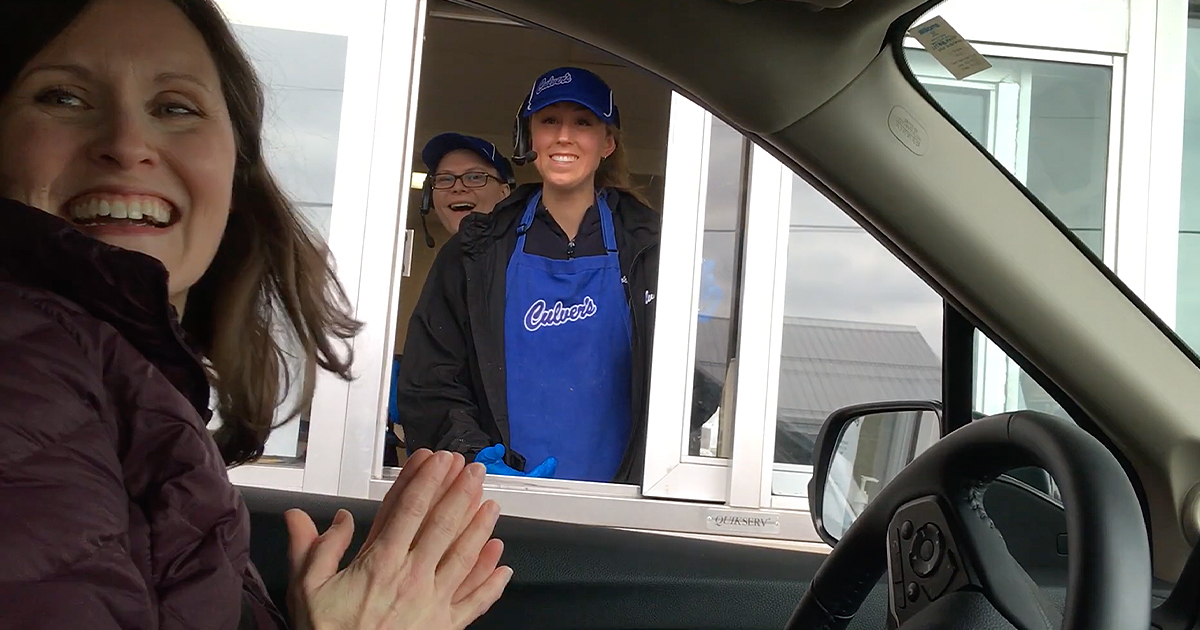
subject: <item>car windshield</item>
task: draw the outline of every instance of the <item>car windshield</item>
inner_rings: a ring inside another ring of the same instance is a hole
[[[1030,191],[1076,240],[1110,269],[1194,350],[1200,347],[1200,286],[1186,280],[1200,274],[1200,186],[1179,174],[1199,165],[1200,145],[1200,99],[1200,66],[1194,58],[1200,51],[1200,21],[1189,19],[1185,39],[1181,23],[1147,34],[1144,44],[1172,63],[1188,62],[1186,75],[1165,70],[1127,44],[1127,54],[1114,54],[1113,45],[1125,43],[1104,27],[1076,37],[1082,43],[1065,46],[1060,30],[1026,32],[1021,38],[1030,45],[993,45],[979,42],[1010,41],[1014,38],[992,39],[987,35],[1002,26],[980,22],[979,15],[960,12],[952,2],[917,20],[904,39],[904,57],[915,79],[957,124]],[[976,400],[976,409],[990,413],[1025,408],[1062,413],[1045,392],[993,344],[981,337],[976,342],[981,366],[991,359],[1007,385],[993,389],[989,400]],[[1071,2],[1048,2],[1048,13],[1069,15]],[[1039,24],[1061,24],[1051,16]],[[1162,108],[1159,94],[1173,104]]]

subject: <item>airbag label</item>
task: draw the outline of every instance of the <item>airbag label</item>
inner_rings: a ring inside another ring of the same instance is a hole
[[[917,155],[923,155],[927,152],[928,144],[928,135],[925,129],[908,110],[899,106],[894,106],[889,115],[889,127],[895,137],[899,140],[910,150]]]

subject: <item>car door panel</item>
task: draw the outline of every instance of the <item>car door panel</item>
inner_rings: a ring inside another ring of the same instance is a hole
[[[797,602],[826,556],[822,553],[776,549],[502,516],[495,533],[506,542],[504,563],[513,567],[516,575],[501,601],[473,628],[652,630],[778,630],[785,625]],[[242,489],[251,513],[253,538],[251,554],[276,602],[284,603],[287,583],[287,536],[282,513],[296,506],[308,512],[321,530],[328,526],[339,507],[348,509],[355,516],[356,530],[348,560],[365,539],[379,502],[249,488]],[[849,628],[878,629],[885,625],[887,593],[882,582],[867,600]],[[1052,601],[1061,605],[1065,598],[1065,572],[1044,561],[1030,572]],[[997,513],[1013,514],[1021,511],[1009,509]]]

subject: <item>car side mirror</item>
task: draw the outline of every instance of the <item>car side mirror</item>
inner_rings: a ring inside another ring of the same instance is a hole
[[[817,531],[824,541],[832,546],[839,540],[873,497],[912,460],[943,436],[942,405],[937,401],[898,401],[850,406],[834,411],[824,423],[816,440],[814,470],[808,493],[810,513]]]

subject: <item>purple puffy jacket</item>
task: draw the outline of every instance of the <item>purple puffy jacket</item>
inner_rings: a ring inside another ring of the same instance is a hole
[[[229,482],[223,461],[207,430],[209,387],[200,359],[185,342],[167,298],[166,269],[147,256],[107,246],[55,217],[9,200],[0,202],[0,626],[27,629],[86,628],[96,630],[276,628],[287,625],[269,599],[249,557],[249,517],[239,492]]]

